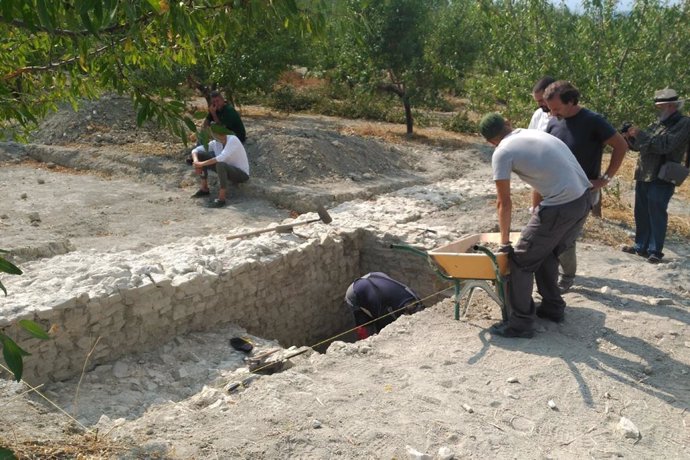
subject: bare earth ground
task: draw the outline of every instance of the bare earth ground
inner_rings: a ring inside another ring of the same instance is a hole
[[[96,437],[37,397],[19,396],[26,388],[8,382],[0,388],[0,446],[9,445],[28,458],[47,458],[61,449],[69,459],[80,453],[88,458],[392,458],[484,458],[690,458],[690,299],[690,244],[679,238],[669,240],[666,261],[657,267],[615,249],[628,238],[630,229],[593,219],[578,250],[580,264],[577,285],[565,298],[570,306],[565,324],[540,323],[538,336],[531,340],[493,339],[485,329],[500,318],[498,307],[485,296],[477,295],[465,321],[453,321],[451,301],[447,299],[418,314],[398,320],[375,337],[353,344],[335,343],[326,354],[306,354],[292,360],[294,367],[278,374],[258,377],[232,394],[224,386],[240,377],[230,371],[241,364],[243,355],[227,348],[227,338],[243,332],[235,326],[179,337],[155,351],[125,358],[87,373],[81,379],[46,386],[45,394],[88,427],[98,424]],[[472,139],[432,133],[411,142],[395,136],[385,140],[355,134],[401,128],[311,116],[281,116],[256,109],[245,112],[253,179],[234,193],[228,208],[210,211],[188,197],[195,189],[193,177],[182,161],[184,148],[149,129],[134,129],[130,107],[117,97],[86,105],[79,113],[61,112],[45,122],[35,142],[50,145],[0,145],[0,216],[1,248],[13,250],[20,261],[50,256],[71,250],[138,251],[194,234],[229,233],[282,220],[322,203],[327,205],[441,179],[490,178],[485,148]],[[481,198],[421,220],[420,226],[444,225],[471,233],[494,230],[496,223],[492,199]],[[687,218],[690,205],[678,195],[671,204],[674,215]],[[277,346],[268,339],[254,338],[259,352]],[[639,433],[620,428],[622,416],[634,423]],[[621,183],[623,200],[630,199],[630,183]],[[515,218],[518,224],[527,218],[523,210]]]

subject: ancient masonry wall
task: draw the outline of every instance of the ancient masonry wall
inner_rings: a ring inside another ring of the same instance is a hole
[[[156,247],[141,254],[121,253],[73,252],[23,264],[24,276],[2,278],[9,292],[0,305],[0,327],[33,355],[25,360],[24,379],[30,383],[67,379],[95,366],[131,353],[154,348],[181,334],[212,329],[227,323],[236,324],[255,336],[278,341],[282,346],[313,345],[353,327],[352,315],[342,300],[347,287],[355,278],[371,271],[383,271],[409,285],[424,298],[449,286],[436,276],[422,257],[389,248],[391,243],[402,242],[419,247],[436,247],[458,239],[457,231],[425,224],[423,233],[416,222],[437,210],[462,203],[468,195],[467,185],[453,182],[441,182],[432,186],[412,187],[367,201],[346,202],[329,211],[339,226],[318,223],[303,227],[298,234],[263,234],[249,239],[228,241],[222,236],[184,238],[175,243]],[[42,341],[30,337],[15,325],[20,319],[31,319],[52,328],[52,340]],[[436,304],[438,296],[425,300],[427,307]],[[304,214],[304,219],[313,219],[315,215]]]
[[[138,287],[118,289],[118,293],[91,298],[87,293],[66,300],[48,310],[38,311],[28,317],[56,328],[53,340],[23,339],[27,335],[13,328],[8,331],[12,336],[22,336],[21,345],[33,354],[25,362],[25,380],[32,383],[63,379],[79,375],[91,350],[88,362],[89,367],[115,359],[125,354],[157,346],[177,335],[192,331],[208,330],[225,323],[238,324],[254,335],[277,340],[284,346],[312,344],[351,327],[351,317],[343,307],[342,296],[350,282],[358,275],[360,247],[356,233],[339,238],[321,238],[289,250],[267,262],[259,260],[248,262],[217,275],[194,272],[172,279],[160,279]]]
[[[413,286],[422,297],[443,287],[424,264],[416,258],[389,248],[390,240],[360,230],[312,240],[307,244],[292,247],[267,261],[260,259],[248,261],[219,274],[192,272],[172,278],[151,277],[155,280],[136,287],[119,287],[116,292],[92,297],[87,293],[61,301],[50,308],[36,309],[28,318],[54,328],[52,340],[45,341],[29,338],[14,325],[7,330],[11,336],[21,338],[21,346],[33,354],[25,360],[24,379],[32,384],[65,379],[79,375],[87,362],[87,369],[130,353],[154,348],[178,335],[193,331],[210,330],[223,324],[232,323],[241,326],[254,335],[279,341],[285,347],[295,345],[313,345],[351,328],[353,319],[342,301],[344,291],[353,279],[369,271],[384,271]],[[438,300],[434,297],[425,303],[431,305]]]

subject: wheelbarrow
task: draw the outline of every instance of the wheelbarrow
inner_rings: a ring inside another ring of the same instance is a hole
[[[496,253],[481,243],[500,243],[500,233],[483,233],[470,235],[447,245],[428,251],[404,244],[392,244],[391,248],[410,252],[426,259],[429,265],[440,278],[454,283],[454,297],[455,319],[458,320],[466,315],[474,291],[478,288],[483,290],[500,306],[503,320],[508,320],[508,309],[505,276],[509,274],[508,254],[502,253]],[[511,233],[510,237],[514,242],[519,239],[520,233]],[[461,308],[461,300],[464,296],[465,301]]]

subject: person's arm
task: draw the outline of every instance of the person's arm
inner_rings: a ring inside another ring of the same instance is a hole
[[[532,212],[534,212],[539,205],[543,199],[542,195],[535,189],[532,189]]]
[[[512,205],[510,186],[510,182],[509,178],[504,180],[495,180],[497,195],[497,210],[499,229],[501,237],[501,244],[508,244],[510,240]]]
[[[218,161],[215,157],[213,158],[199,162],[198,159],[194,159],[193,166],[196,168],[202,168],[208,166],[215,165]]]
[[[619,133],[617,132],[603,143],[607,145],[611,146],[613,150],[609,164],[602,178],[590,180],[594,189],[598,189],[607,185],[617,172],[621,165],[625,157],[625,154],[628,149],[628,145],[624,137]]]
[[[629,128],[629,135],[634,138],[634,146],[637,150],[644,151],[644,154],[667,155],[671,152],[676,152],[684,148],[690,139],[690,118],[685,117],[659,135],[653,135],[647,130],[641,130],[636,127]]]

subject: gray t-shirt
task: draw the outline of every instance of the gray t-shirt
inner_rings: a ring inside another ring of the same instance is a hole
[[[509,180],[512,172],[516,173],[521,179],[540,193],[543,197],[542,206],[552,206],[568,203],[580,197],[592,185],[583,170],[565,143],[550,134],[535,130],[516,129],[499,143],[492,156],[493,180]]]

